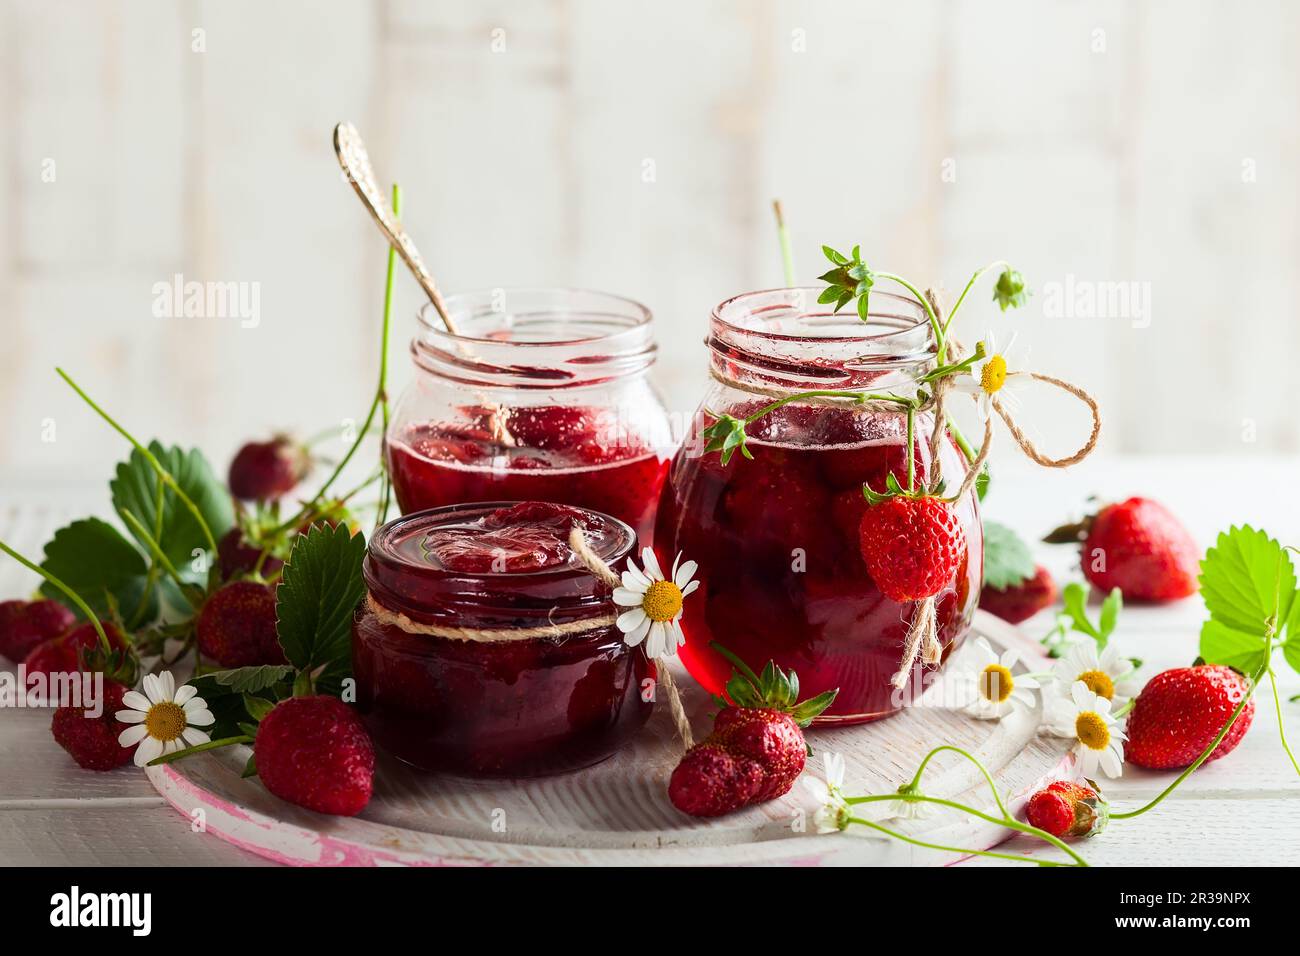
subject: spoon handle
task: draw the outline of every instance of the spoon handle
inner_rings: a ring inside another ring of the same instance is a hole
[[[437,311],[448,331],[455,335],[460,334],[449,314],[441,293],[412,240],[377,184],[373,169],[365,144],[354,126],[347,122],[337,125],[334,132],[334,146],[340,165],[359,196],[384,234],[410,269]]]

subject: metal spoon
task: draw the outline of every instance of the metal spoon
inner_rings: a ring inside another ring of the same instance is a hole
[[[441,293],[412,240],[393,210],[383,191],[378,187],[368,152],[360,135],[352,124],[345,122],[336,125],[333,137],[335,150],[339,163],[357,193],[388,240],[408,266],[434,306],[448,331],[454,335],[460,334],[449,314]]]

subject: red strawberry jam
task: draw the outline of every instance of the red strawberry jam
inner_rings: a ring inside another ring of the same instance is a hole
[[[386,451],[398,502],[404,512],[456,503],[498,500],[541,500],[573,505],[607,513],[631,525],[647,540],[668,462],[637,435],[619,434],[613,416],[595,408],[552,405],[502,410],[500,418],[515,444],[507,445],[503,434],[494,439],[487,426],[468,428],[456,423],[421,423],[389,435]]]
[[[590,548],[619,573],[636,547],[636,536],[625,523],[592,511],[543,502],[497,503],[429,509],[391,521],[373,535],[364,567],[369,597],[359,610],[353,627],[353,658],[359,706],[377,744],[399,758],[420,768],[479,776],[531,776],[567,771],[595,763],[611,755],[646,722],[653,704],[642,699],[643,682],[653,679],[654,669],[640,648],[629,648],[613,623],[611,591],[579,563],[568,544],[571,528],[579,525]]]
[[[708,645],[716,641],[757,669],[770,660],[799,674],[802,697],[838,688],[839,694],[817,723],[860,722],[896,713],[913,691],[899,695],[889,681],[897,670],[915,602],[897,603],[882,595],[866,568],[859,545],[864,483],[881,492],[890,472],[906,481],[905,416],[896,412],[796,402],[754,421],[747,429],[752,460],[736,453],[724,467],[717,452],[706,453],[689,441],[673,461],[658,510],[655,539],[661,553],[698,561],[699,594],[684,603],[682,660],[692,675],[711,694],[721,691],[733,668]],[[795,296],[814,304],[818,290],[777,290],[738,297],[715,310],[710,341],[715,372],[744,385],[794,392],[829,388],[908,394],[913,372],[932,358],[926,328],[899,297],[877,292],[871,300],[892,314],[863,323],[855,317],[808,314]],[[968,543],[964,560],[937,596],[938,637],[946,655],[967,632],[978,600],[982,570],[982,533],[973,492],[954,505]],[[715,382],[701,407],[742,418],[763,408],[771,399]],[[917,417],[914,459],[918,482],[932,473],[927,444],[933,420],[927,413]],[[940,444],[942,473],[953,490],[965,475],[965,459],[952,441]],[[693,435],[716,419],[703,411],[692,428]]]

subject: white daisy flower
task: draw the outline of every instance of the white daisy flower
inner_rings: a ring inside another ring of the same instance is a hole
[[[122,747],[130,747],[139,743],[134,759],[135,765],[143,767],[157,757],[210,741],[209,734],[197,728],[212,725],[216,720],[202,698],[196,696],[198,690],[188,683],[177,689],[170,671],[156,675],[145,675],[140,691],[127,691],[122,699],[126,709],[117,711],[116,720],[133,725],[122,732],[117,740]]]
[[[1039,687],[1038,680],[1025,675],[1013,676],[1013,670],[1019,660],[1019,655],[1013,650],[1008,649],[999,656],[986,639],[981,637],[975,640],[956,663],[951,677],[956,696],[956,706],[965,708],[967,713],[979,718],[999,720],[1011,712],[1015,706],[1032,707],[1034,702],[1032,691]]]
[[[697,589],[700,582],[691,580],[698,566],[693,560],[682,563],[680,552],[674,562],[671,577],[665,579],[655,554],[649,547],[642,551],[643,570],[637,568],[635,562],[629,560],[627,569],[622,573],[622,586],[614,589],[613,600],[618,606],[630,608],[617,618],[617,626],[625,635],[625,643],[632,648],[645,642],[645,654],[651,659],[673,654],[686,640],[680,624],[684,598]]]
[[[1014,393],[1030,383],[1031,377],[1027,372],[1021,371],[1027,360],[1027,355],[1013,355],[1016,337],[1014,333],[1005,348],[999,351],[993,332],[988,332],[983,342],[984,356],[972,365],[969,373],[955,376],[954,387],[958,390],[975,396],[981,419],[985,422],[991,414],[994,397],[1005,404],[1014,397]]]
[[[1080,681],[1096,695],[1109,701],[1112,712],[1117,711],[1127,703],[1139,689],[1132,661],[1120,653],[1116,645],[1110,644],[1099,654],[1095,640],[1082,640],[1071,646],[1054,667],[1051,687],[1055,693],[1045,694],[1045,717],[1050,726],[1063,729],[1057,732],[1059,736],[1069,736],[1071,725],[1076,715],[1071,697],[1073,685]]]
[[[842,792],[845,770],[845,762],[842,755],[827,751],[822,754],[823,778],[809,776],[804,778],[805,787],[820,804],[813,821],[818,833],[823,834],[841,831],[847,826],[849,811]]]
[[[1055,735],[1074,739],[1076,744],[1073,749],[1084,777],[1095,776],[1098,768],[1109,777],[1118,778],[1122,773],[1124,732],[1118,727],[1112,714],[1111,701],[1095,693],[1081,680],[1071,686],[1068,711],[1071,719],[1058,721],[1044,729]]]

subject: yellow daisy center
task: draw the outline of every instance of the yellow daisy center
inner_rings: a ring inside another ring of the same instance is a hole
[[[980,386],[983,391],[990,394],[996,393],[1003,387],[1008,373],[1005,358],[998,353],[989,358],[983,367],[981,374]]]
[[[145,727],[150,737],[165,743],[179,738],[186,726],[186,716],[182,707],[171,701],[164,701],[153,705],[146,714]]]
[[[1092,750],[1103,750],[1110,744],[1111,736],[1105,720],[1097,712],[1086,711],[1079,714],[1076,720],[1076,733],[1077,739]]]
[[[1084,682],[1089,689],[1098,696],[1112,701],[1115,691],[1113,680],[1106,672],[1098,670],[1089,670],[1078,675],[1077,680]]]
[[[1007,667],[995,663],[985,667],[980,678],[980,693],[987,700],[1000,703],[1006,700],[1011,694],[1014,688],[1014,682],[1011,672]]]
[[[663,623],[672,621],[682,608],[683,598],[681,590],[671,581],[653,581],[646,592],[641,605],[646,615],[654,622]]]

